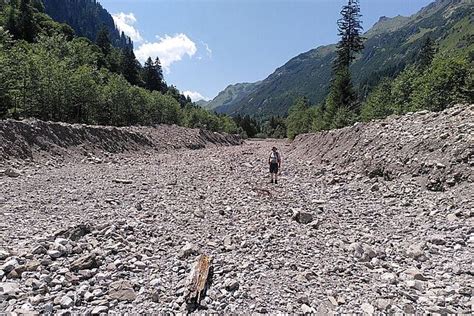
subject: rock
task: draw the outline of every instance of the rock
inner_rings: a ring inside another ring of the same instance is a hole
[[[71,270],[76,271],[81,270],[85,270],[89,269],[98,268],[100,265],[96,257],[96,253],[90,253],[79,258],[72,262],[70,266]]]
[[[74,301],[68,296],[64,296],[60,299],[59,304],[60,304],[62,308],[67,308],[65,309],[72,307],[74,305]]]
[[[392,305],[392,301],[388,299],[380,299],[382,298],[375,300],[375,304],[378,310],[385,311],[389,309]]]
[[[92,315],[96,315],[107,314],[109,309],[107,306],[98,306],[94,307],[94,308],[91,313]]]
[[[7,259],[10,255],[10,254],[7,250],[3,249],[0,249],[0,260],[4,260]]]
[[[358,242],[353,243],[349,245],[349,250],[353,252],[353,256],[359,260],[360,261],[364,262],[368,262],[377,255],[376,254],[376,253],[369,245]]]
[[[15,259],[11,259],[7,261],[1,266],[0,265],[0,270],[2,270],[6,273],[8,273],[15,269],[19,264],[17,260]]]
[[[429,237],[428,241],[433,244],[438,245],[442,245],[446,244],[446,242],[444,236],[440,235],[433,235]]]
[[[43,246],[42,245],[38,245],[32,249],[32,254],[40,255],[41,254],[45,254],[47,253],[47,249]]]
[[[457,221],[458,217],[457,218],[456,214],[452,213],[450,214],[448,214],[446,218],[448,222],[453,222]]]
[[[195,217],[196,216],[198,218],[203,218],[205,217],[204,212],[198,209],[195,209],[193,213]]]
[[[225,289],[228,291],[236,291],[239,287],[239,282],[237,280],[231,279],[227,279],[224,284]]]
[[[313,308],[305,304],[302,304],[301,307],[302,313],[305,314],[312,314],[316,312],[317,311]]]
[[[397,278],[395,274],[386,272],[388,273],[383,273],[380,278],[383,281],[390,284],[395,284],[397,282]]]
[[[63,255],[60,251],[56,250],[48,250],[47,253],[52,259],[56,259],[61,257]]]
[[[371,304],[367,303],[363,303],[361,306],[361,308],[364,313],[365,314],[369,315],[373,315],[375,311],[375,309]]]
[[[14,296],[21,291],[20,290],[19,284],[11,282],[0,282],[0,303],[1,301],[1,296],[4,296],[9,297]]]
[[[421,272],[421,271],[416,268],[412,267],[414,268],[410,268],[404,271],[403,273],[407,278],[417,280],[423,281],[427,281],[428,280]]]
[[[134,301],[136,298],[136,294],[130,282],[125,280],[119,280],[121,281],[116,281],[110,284],[109,289],[108,296],[112,299],[116,299],[120,301]]]
[[[191,255],[196,255],[200,253],[200,250],[195,244],[187,242],[182,248],[179,254],[179,258],[184,259],[190,256]]]
[[[425,244],[423,243],[414,243],[409,246],[406,252],[406,255],[418,261],[422,261],[422,262],[427,260],[427,257],[426,257],[424,252],[423,249],[425,246]]]
[[[160,292],[159,290],[155,290],[152,295],[152,302],[157,303],[161,302],[160,301]]]
[[[124,179],[116,178],[118,179],[114,179],[113,182],[120,184],[132,184],[133,182],[132,180],[128,179]]]
[[[293,212],[292,219],[296,221],[301,224],[308,224],[312,222],[313,221],[313,217],[312,214],[298,210],[293,210]]]
[[[5,170],[4,174],[9,177],[14,178],[16,178],[20,176],[21,174],[19,170],[13,168],[9,168]]]
[[[407,279],[406,284],[409,288],[411,288],[415,289],[419,291],[423,291],[424,289],[424,285],[422,281],[416,280],[408,280]]]

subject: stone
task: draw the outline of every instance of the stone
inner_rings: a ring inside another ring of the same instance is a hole
[[[14,178],[16,178],[20,176],[21,174],[19,170],[13,168],[9,168],[5,170],[4,174],[9,177]]]
[[[307,212],[304,212],[300,210],[294,210],[293,213],[292,219],[301,224],[308,224],[312,222],[313,220],[313,215]]]
[[[182,248],[179,254],[179,258],[184,259],[190,256],[191,255],[195,255],[199,254],[200,250],[195,244],[187,242]]]
[[[301,307],[302,313],[305,314],[312,314],[316,312],[317,311],[313,308],[305,304],[302,304]]]
[[[376,306],[378,310],[385,311],[389,309],[392,305],[392,301],[389,299],[384,299],[380,298],[375,301],[375,306]]]
[[[414,268],[410,268],[404,271],[403,272],[403,273],[407,278],[417,280],[423,281],[427,281],[428,280],[421,272],[421,271],[416,268],[412,267]]]
[[[56,259],[61,257],[63,255],[60,251],[56,250],[48,250],[47,253],[52,259]]]
[[[2,270],[6,273],[8,273],[15,269],[19,264],[17,260],[15,259],[11,259],[7,261],[1,266],[0,265],[0,270]]]
[[[353,256],[360,261],[365,262],[370,262],[372,258],[376,257],[376,252],[368,245],[363,243],[357,242],[355,242],[349,245],[349,251],[353,251]]]
[[[406,255],[418,261],[426,261],[427,259],[423,250],[423,249],[425,246],[425,244],[423,243],[414,243],[409,246],[406,252]]]
[[[94,307],[92,311],[91,312],[92,315],[96,315],[107,314],[109,309],[107,306],[105,306],[101,305],[103,306],[98,306]]]
[[[448,214],[446,218],[448,222],[452,222],[457,221],[458,217],[457,218],[456,214],[452,213],[450,214]]]
[[[3,295],[8,297],[13,296],[14,296],[21,291],[20,290],[19,284],[11,282],[0,282],[0,295]]]
[[[74,271],[91,269],[96,268],[98,268],[100,265],[96,257],[95,253],[90,253],[79,258],[72,262],[70,266],[70,269]]]
[[[10,255],[10,254],[7,250],[3,249],[0,249],[0,260],[4,260],[7,259]]]
[[[136,298],[136,294],[130,282],[125,280],[121,280],[110,283],[108,295],[111,299],[116,299],[120,301],[134,301]]]
[[[228,291],[236,291],[239,287],[239,282],[237,280],[231,279],[227,279],[224,284],[225,289]]]
[[[373,307],[371,304],[367,303],[363,303],[361,306],[361,308],[364,313],[364,314],[369,315],[373,315],[375,311],[374,305]]]
[[[194,216],[196,216],[198,218],[203,218],[205,217],[204,212],[198,209],[197,209],[193,211]]]
[[[74,303],[73,299],[68,296],[64,296],[60,299],[59,304],[60,304],[62,308],[66,308],[66,309],[71,307],[75,304]]]
[[[383,273],[380,277],[381,280],[387,283],[391,284],[395,284],[397,280],[397,278],[395,274],[386,272],[388,273]]]

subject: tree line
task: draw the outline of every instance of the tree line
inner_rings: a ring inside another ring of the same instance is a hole
[[[42,11],[42,7],[34,0],[20,0],[0,5],[0,118],[21,118],[32,117],[46,120],[76,123],[123,126],[132,125],[177,124],[189,127],[200,127],[215,131],[223,131],[236,134],[240,131],[234,120],[227,116],[213,114],[193,104],[190,98],[185,96],[175,87],[166,84],[159,59],[148,59],[143,66],[136,60],[132,46],[120,47],[113,46],[107,28],[103,27],[98,33],[95,42],[83,37],[76,37],[71,27],[54,21]]]
[[[456,103],[472,103],[474,99],[474,54],[466,55],[459,55],[437,52],[436,45],[427,35],[414,64],[409,65],[399,74],[394,77],[385,77],[366,95],[362,95],[353,87],[350,69],[350,65],[363,48],[362,25],[360,21],[360,8],[358,0],[348,0],[348,4],[343,6],[338,24],[340,40],[337,46],[337,56],[333,63],[333,76],[329,93],[325,101],[320,104],[313,105],[304,97],[297,99],[289,110],[287,121],[287,136],[292,139],[301,133],[314,132],[344,127],[359,121],[367,121],[384,118],[392,114],[404,114],[412,111],[423,110],[440,111]]]

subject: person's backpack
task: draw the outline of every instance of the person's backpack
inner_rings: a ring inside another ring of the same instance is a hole
[[[272,150],[270,157],[270,162],[273,163],[278,163],[279,159],[279,153],[277,152],[273,152]]]

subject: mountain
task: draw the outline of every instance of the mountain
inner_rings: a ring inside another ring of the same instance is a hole
[[[213,110],[219,107],[221,112],[225,112],[225,109],[230,108],[236,103],[242,100],[246,96],[253,92],[259,86],[260,82],[254,83],[239,83],[232,85],[227,86],[224,90],[219,93],[214,99],[201,106],[209,110]]]
[[[384,77],[397,75],[406,65],[415,61],[420,48],[428,36],[436,42],[440,51],[460,52],[474,49],[474,26],[472,14],[474,6],[471,0],[437,0],[410,17],[399,16],[392,18],[383,17],[369,30],[364,35],[367,39],[365,43],[365,48],[359,57],[352,66],[353,79],[355,84],[364,95]],[[247,114],[257,117],[268,117],[272,115],[286,115],[289,108],[297,97],[306,96],[314,105],[324,100],[327,94],[332,73],[332,62],[335,57],[335,44],[316,48],[293,58],[244,95],[240,95],[234,102],[219,104],[218,96],[213,100],[216,111],[233,115],[239,114],[243,115]]]
[[[113,46],[123,48],[133,45],[130,39],[118,30],[110,13],[105,9],[95,0],[42,0],[44,5],[45,11],[48,15],[56,21],[70,25],[78,36],[85,37],[92,41],[96,40],[98,33],[104,25],[109,33]]]

